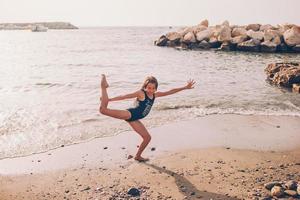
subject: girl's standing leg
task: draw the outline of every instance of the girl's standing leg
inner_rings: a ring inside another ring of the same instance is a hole
[[[146,161],[150,160],[147,158],[143,158],[141,155],[144,150],[149,143],[151,139],[151,136],[143,124],[138,120],[130,122],[129,123],[134,130],[143,138],[143,140],[139,147],[137,154],[136,152],[135,160],[142,161]]]
[[[99,110],[100,113],[105,115],[119,119],[128,119],[131,117],[131,113],[127,110],[116,110],[107,108],[108,106],[108,99],[107,89],[109,85],[108,84],[106,80],[106,78],[104,74],[102,74],[101,85],[101,94],[102,94],[101,98],[101,102]]]

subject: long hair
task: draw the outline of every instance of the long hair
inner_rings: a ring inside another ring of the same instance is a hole
[[[154,84],[156,89],[158,88],[158,83],[157,79],[153,76],[150,76],[146,77],[145,81],[144,81],[141,89],[145,89],[149,83],[150,83]]]

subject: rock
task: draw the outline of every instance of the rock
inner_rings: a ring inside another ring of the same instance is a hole
[[[191,26],[193,27],[185,27],[179,30],[177,33],[179,33],[181,37],[182,37],[188,33],[189,32],[193,32],[195,27],[196,26]]]
[[[201,41],[198,45],[198,48],[203,49],[209,49],[211,47],[210,43],[209,43],[205,40]]]
[[[220,48],[218,49],[227,51],[234,50],[236,46],[237,45],[232,44],[229,42],[223,42],[220,47]]]
[[[287,24],[278,25],[277,28],[277,29],[281,35],[283,35],[285,31],[289,30],[290,29],[294,26],[297,26],[293,24],[289,24],[285,23]]]
[[[244,42],[240,43],[237,45],[237,49],[243,51],[247,51],[258,52],[260,49],[260,42],[259,40],[251,39],[249,40],[248,40]]]
[[[239,35],[241,36],[237,36],[231,39],[231,43],[234,44],[242,43],[243,42],[247,40],[248,38],[248,36],[246,35]]]
[[[177,32],[169,32],[171,33],[167,33],[166,36],[167,39],[172,42],[179,42],[181,40],[182,36],[182,35]]]
[[[208,27],[209,23],[207,19],[206,19],[202,21],[201,21],[199,25],[203,26]]]
[[[290,50],[289,51],[290,48],[284,43],[280,43],[282,44],[278,45],[278,51],[283,52],[289,52]]]
[[[195,35],[199,32],[203,31],[207,29],[207,27],[200,25],[195,27],[194,26],[193,32]]]
[[[127,193],[128,194],[135,197],[138,196],[140,196],[140,191],[136,188],[130,188]]]
[[[247,30],[244,28],[236,27],[238,28],[233,28],[231,35],[233,37],[240,36],[243,35],[241,36],[247,35]]]
[[[262,41],[264,37],[264,33],[260,31],[254,32],[256,31],[250,30],[247,31],[247,36],[253,39],[257,40]]]
[[[104,147],[103,149],[108,149],[108,147]]]
[[[293,84],[300,84],[300,64],[298,63],[272,63],[267,66],[265,70],[266,73],[268,78],[273,84],[282,86],[287,87],[292,87]]]
[[[292,87],[292,91],[296,93],[300,93],[300,84],[293,84]]]
[[[156,42],[155,40],[155,45],[160,46],[166,46],[168,40],[166,36],[164,35],[162,35]]]
[[[298,45],[300,44],[300,27],[296,26],[293,26],[292,28],[284,32],[284,35],[283,33],[285,43],[289,46],[293,46]]]
[[[295,52],[300,52],[300,45],[295,45],[297,46],[292,47],[292,50]]]
[[[261,43],[261,51],[264,52],[276,52],[277,48],[278,45],[273,42],[269,41],[264,41],[266,42]]]
[[[217,41],[223,42],[227,42],[231,40],[231,28],[228,26],[223,26],[221,29],[219,34],[217,38],[219,40]]]
[[[259,24],[250,24],[246,26],[246,30],[260,31],[259,30],[261,25]]]
[[[284,191],[282,187],[278,186],[274,186],[271,190],[271,195],[277,197],[282,197],[284,195]]]
[[[205,40],[208,41],[210,37],[211,37],[213,33],[212,30],[208,29],[201,31],[196,34],[196,37],[197,41],[201,42],[201,41]]]
[[[230,25],[228,20],[226,20],[221,24],[224,26],[229,27]]]
[[[209,41],[207,42],[210,44],[211,48],[216,48],[220,47],[221,44],[216,37],[210,37]]]
[[[182,41],[185,43],[189,44],[190,43],[195,43],[196,41],[196,40],[195,36],[193,32],[189,32],[184,36]]]
[[[264,41],[269,41],[273,42],[278,45],[281,44],[281,36],[279,32],[280,31],[273,30],[269,30],[271,29],[264,31],[264,37],[263,35]]]
[[[269,182],[264,184],[264,187],[269,190],[270,190],[275,186],[281,186],[281,183],[276,181],[272,181],[274,182]]]
[[[284,193],[290,196],[295,197],[297,196],[297,192],[293,190],[285,190]]]
[[[300,194],[300,183],[298,183],[297,192],[299,196]]]
[[[151,151],[155,151],[156,149],[157,148],[153,147],[152,146]]]
[[[285,184],[286,188],[289,190],[296,190],[297,188],[297,182],[293,180],[289,180],[291,181],[287,181]]]
[[[264,31],[270,29],[274,29],[274,27],[273,26],[269,24],[264,24],[266,25],[261,25],[259,30],[263,32]]]

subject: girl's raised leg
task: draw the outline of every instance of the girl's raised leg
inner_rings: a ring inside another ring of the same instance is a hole
[[[138,151],[135,156],[134,159],[138,161],[147,161],[150,159],[146,158],[143,158],[141,155],[142,153],[149,143],[151,139],[151,135],[148,132],[144,125],[138,120],[130,122],[129,123],[134,130],[143,138],[143,140],[139,147]]]
[[[106,108],[108,107],[109,97],[108,99],[107,89],[109,86],[107,82],[106,78],[104,74],[102,74],[101,85],[101,94],[102,94],[101,98],[101,102],[100,106],[99,111],[101,114],[105,115],[119,119],[128,119],[131,117],[131,113],[127,110],[118,110]]]

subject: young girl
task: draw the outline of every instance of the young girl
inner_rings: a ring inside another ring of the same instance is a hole
[[[134,159],[138,161],[148,161],[148,158],[143,158],[141,155],[143,151],[149,143],[151,139],[151,137],[149,133],[145,127],[139,119],[141,119],[148,115],[154,102],[155,98],[170,95],[186,89],[190,89],[194,88],[195,81],[190,79],[184,87],[175,88],[165,92],[161,92],[157,91],[158,86],[158,82],[156,78],[152,76],[147,77],[143,84],[141,89],[135,92],[125,95],[118,96],[113,98],[108,98],[107,89],[109,86],[107,82],[106,78],[104,74],[102,74],[101,84],[102,96],[100,99],[101,103],[99,110],[100,113],[114,118],[121,119],[127,121],[134,131],[136,131],[143,139],[135,156]],[[108,101],[115,101],[122,100],[130,98],[136,98],[135,107],[124,110],[117,110],[108,108]],[[132,156],[128,157],[131,158]]]

